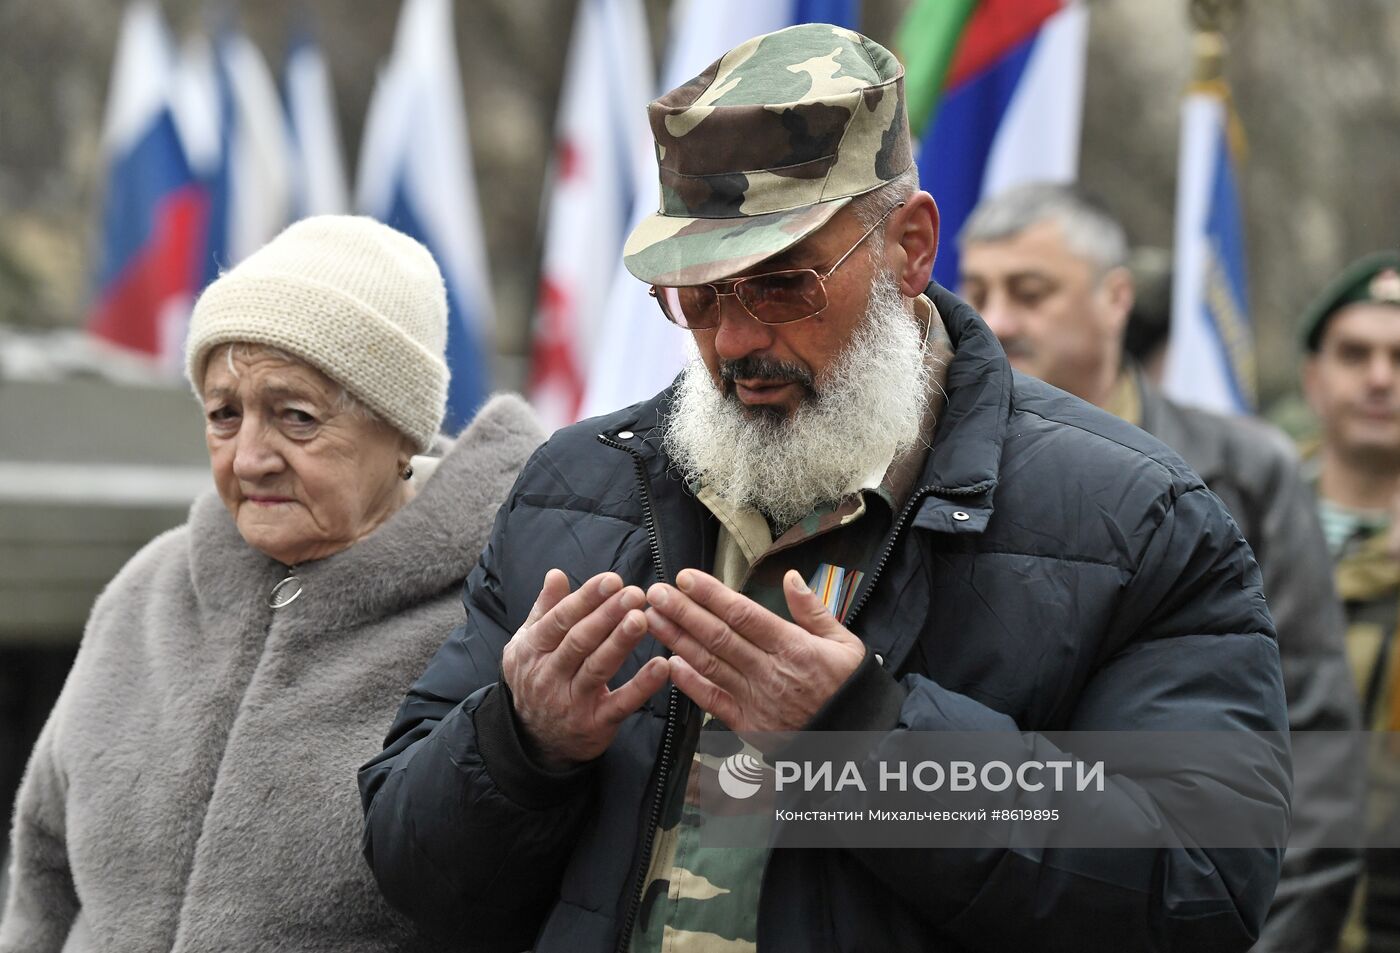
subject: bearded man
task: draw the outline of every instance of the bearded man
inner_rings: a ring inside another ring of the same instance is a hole
[[[765,732],[857,731],[892,741],[912,733],[1005,732],[1054,757],[1047,730],[1284,730],[1286,719],[1277,650],[1255,563],[1226,512],[1178,458],[1144,434],[1063,393],[1012,373],[994,336],[965,303],[927,282],[938,244],[937,207],[916,185],[899,62],[878,43],[831,25],[804,25],[749,40],[649,107],[661,176],[661,208],[630,237],[624,260],[694,343],[695,359],[672,387],[646,402],[559,431],[526,466],[464,591],[467,617],[407,696],[382,753],[361,770],[366,855],[388,899],[421,924],[473,950],[769,950],[1246,949],[1257,933],[1278,876],[1288,803],[1287,750],[1276,749],[1247,766],[1255,787],[1222,793],[1259,811],[1273,844],[1218,851],[1181,833],[1176,846],[1142,850],[872,849],[857,843],[799,851],[782,840],[724,849],[701,839],[714,818],[697,796],[716,771],[701,734],[741,745]],[[1143,788],[1113,778],[1104,796],[1107,842],[1184,823]],[[1198,781],[1160,765],[1169,785]]]

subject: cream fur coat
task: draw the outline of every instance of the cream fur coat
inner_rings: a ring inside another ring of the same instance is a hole
[[[0,952],[388,951],[430,949],[381,899],[360,852],[362,818],[356,784],[356,769],[377,751],[406,690],[462,615],[459,591],[520,468],[544,435],[530,410],[518,397],[498,397],[485,407],[412,501],[367,538],[338,554],[296,570],[305,585],[299,599],[276,612],[266,605],[270,589],[287,574],[284,567],[246,545],[219,499],[212,494],[195,502],[188,523],[155,539],[125,566],[94,606],[74,669],[38,743],[19,796],[13,830],[11,883],[0,928]]]

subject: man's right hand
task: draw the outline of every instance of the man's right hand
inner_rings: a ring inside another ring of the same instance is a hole
[[[593,577],[571,594],[566,574],[551,568],[529,616],[504,649],[501,672],[514,697],[514,708],[533,754],[542,767],[560,771],[601,756],[611,742],[622,722],[665,684],[669,676],[669,661],[661,657],[650,659],[627,683],[612,691],[607,683],[646,634],[645,597],[639,587],[624,587],[619,574],[608,572]]]

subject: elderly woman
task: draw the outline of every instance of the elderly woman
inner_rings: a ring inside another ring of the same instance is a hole
[[[19,798],[13,833],[13,869],[0,932],[2,951],[390,950],[426,948],[381,899],[361,855],[356,768],[377,750],[399,701],[463,611],[456,595],[517,472],[544,434],[519,398],[493,399],[436,465],[415,456],[433,445],[444,412],[446,303],[442,278],[425,247],[370,219],[321,216],[294,225],[211,286],[196,305],[188,339],[188,371],[204,410],[216,492],[194,502],[188,523],[154,540],[130,561],[96,602],[70,677],[33,754]]]

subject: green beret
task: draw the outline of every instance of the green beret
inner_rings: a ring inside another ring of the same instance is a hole
[[[1381,251],[1369,254],[1351,263],[1330,283],[1304,313],[1302,325],[1305,346],[1311,353],[1319,349],[1323,332],[1330,317],[1346,305],[1361,302],[1389,303],[1400,307],[1400,251]]]

